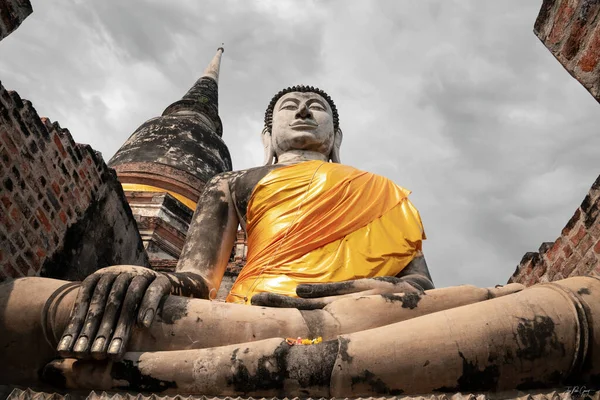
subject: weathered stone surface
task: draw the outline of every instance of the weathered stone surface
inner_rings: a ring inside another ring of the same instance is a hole
[[[167,115],[149,120],[140,126],[108,163],[116,170],[122,183],[148,184],[169,189],[186,196],[196,202],[204,184],[218,173],[231,170],[231,162],[228,150],[224,142],[202,116],[191,115]]]
[[[151,262],[157,260],[177,260],[181,252],[193,213],[190,209],[168,193],[144,192],[127,191],[126,194],[127,200],[131,208],[144,243],[144,247]]]
[[[197,203],[204,186],[212,177],[220,173],[231,170],[232,166],[229,152],[222,138],[222,125],[218,112],[218,73],[223,49],[219,48],[204,74],[182,98],[168,106],[160,117],[154,118],[141,125],[110,160],[109,164],[116,169],[122,183],[152,186],[156,188],[175,193],[189,200],[188,205]]]
[[[523,286],[485,289],[464,286],[426,291],[417,307],[405,307],[400,293],[397,301],[388,301],[386,296],[368,296],[347,299],[358,307],[332,306],[312,313],[331,314],[329,319],[308,318],[307,313],[292,309],[249,307],[171,296],[166,299],[158,321],[148,332],[137,331],[131,349],[121,361],[99,362],[70,359],[52,361],[44,370],[43,379],[62,377],[62,384],[71,389],[150,391],[167,394],[188,393],[213,395],[330,397],[385,396],[436,392],[525,390],[566,386],[571,382],[586,385],[596,384],[600,368],[597,364],[600,339],[597,316],[600,311],[600,280],[579,277],[519,291]],[[322,344],[291,347],[283,338],[291,336],[311,337],[314,328],[324,328]],[[65,325],[75,297],[73,293],[61,298],[51,309],[60,313],[59,318],[49,318],[54,324]],[[13,286],[13,297],[23,296],[26,283]],[[37,285],[46,285],[38,278],[33,278],[28,286]],[[51,326],[52,331],[61,331],[60,326]],[[8,346],[9,352],[15,352],[15,346]]]
[[[32,13],[33,9],[29,0],[4,0],[0,2],[0,41],[19,27],[22,22]]]
[[[121,263],[146,265],[147,261],[133,216],[114,172],[106,166],[100,155],[86,145],[75,144],[69,131],[46,119],[41,119],[29,101],[23,100],[14,92],[8,92],[0,84],[0,173],[2,189],[0,196],[0,280],[24,276],[39,275],[69,279],[81,279],[98,268]]]

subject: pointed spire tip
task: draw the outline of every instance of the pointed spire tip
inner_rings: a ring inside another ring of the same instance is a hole
[[[213,79],[218,83],[219,72],[221,60],[221,56],[224,51],[223,45],[218,48],[216,53],[212,60],[204,72],[203,77],[209,77]]]

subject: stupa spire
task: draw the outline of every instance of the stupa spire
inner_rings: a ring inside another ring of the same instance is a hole
[[[202,77],[206,77],[211,78],[218,83],[219,74],[221,61],[221,57],[224,51],[223,45],[217,49],[217,52],[205,70]]]
[[[222,137],[222,125],[218,112],[218,78],[223,48],[220,47],[205,71],[184,96],[167,107],[161,116],[148,120],[137,129],[111,159],[109,165],[115,169],[135,216],[150,259],[178,259],[187,230],[204,185],[215,175],[232,169],[231,157]],[[157,204],[163,205],[157,211]]]
[[[218,79],[221,61],[221,56],[224,51],[223,47],[219,47],[216,53],[203,74],[180,100],[176,101],[166,108],[162,116],[186,113],[184,114],[194,113],[211,121],[215,132],[218,136],[222,136],[222,125],[218,113]]]

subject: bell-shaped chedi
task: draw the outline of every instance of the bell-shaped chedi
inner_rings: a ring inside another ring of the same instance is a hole
[[[161,116],[148,120],[136,130],[110,160],[109,165],[116,170],[125,191],[164,193],[169,193],[193,211],[206,182],[218,173],[231,170],[232,166],[229,152],[222,138],[222,125],[218,112],[218,75],[223,48],[219,48],[203,75],[181,99],[168,106]]]
[[[223,48],[219,48],[203,75],[181,99],[168,106],[161,116],[148,120],[138,128],[110,160],[109,165],[116,170],[137,223],[151,266],[157,269],[173,269],[181,252],[196,204],[206,182],[219,173],[232,170],[230,153],[222,139],[222,126],[218,111],[218,75]]]

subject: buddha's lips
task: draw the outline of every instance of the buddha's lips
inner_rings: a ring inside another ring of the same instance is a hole
[[[312,121],[302,120],[298,120],[291,123],[290,122],[290,127],[316,127],[319,125],[318,124]]]

